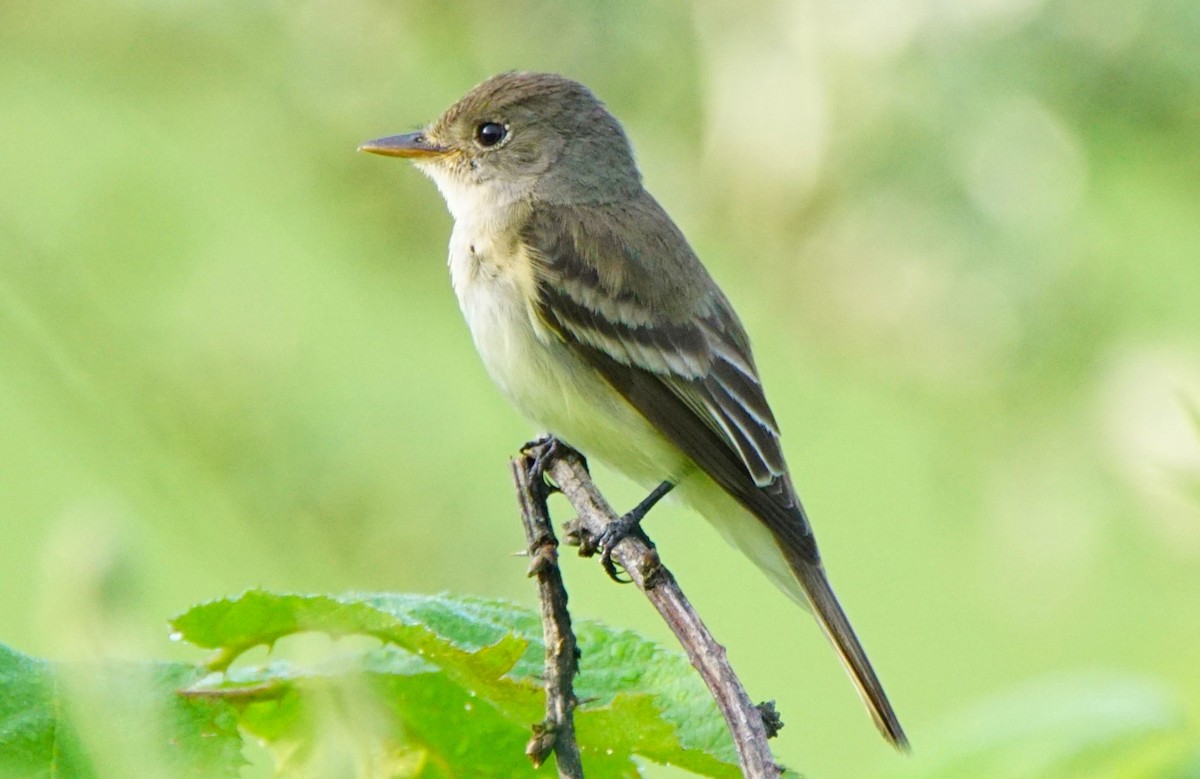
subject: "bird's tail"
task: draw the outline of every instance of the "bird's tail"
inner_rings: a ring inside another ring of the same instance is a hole
[[[897,748],[903,751],[909,751],[908,741],[884,690],[846,615],[831,588],[821,563],[803,559],[798,555],[785,552],[788,562],[804,589],[813,613],[827,636],[837,651],[881,733]]]

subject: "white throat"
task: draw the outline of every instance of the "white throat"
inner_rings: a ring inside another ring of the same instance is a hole
[[[476,232],[477,228],[492,229],[504,222],[512,207],[521,201],[527,192],[521,181],[503,182],[494,178],[481,181],[470,181],[434,163],[418,164],[421,171],[434,181],[445,201],[448,209],[457,224]]]

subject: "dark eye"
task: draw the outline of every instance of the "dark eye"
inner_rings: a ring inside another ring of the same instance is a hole
[[[504,140],[507,134],[507,128],[502,124],[494,122],[483,122],[476,129],[475,136],[477,141],[481,146],[488,147],[494,146]]]

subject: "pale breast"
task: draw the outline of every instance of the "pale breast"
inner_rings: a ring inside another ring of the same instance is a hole
[[[598,373],[539,323],[531,307],[535,292],[531,266],[515,242],[506,245],[474,235],[457,223],[451,240],[449,261],[454,289],[480,355],[490,376],[515,407],[542,431],[552,433],[590,457],[606,463],[643,484],[652,485],[664,479],[678,480],[688,468],[686,458],[621,397]]]

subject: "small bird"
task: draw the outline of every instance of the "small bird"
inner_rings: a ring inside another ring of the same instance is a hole
[[[448,261],[455,293],[489,375],[517,409],[540,429],[655,490],[624,522],[632,527],[658,498],[672,489],[760,567],[780,589],[813,613],[840,656],[883,735],[898,748],[907,749],[907,739],[878,678],[828,582],[806,513],[796,493],[781,450],[779,427],[766,401],[746,334],[731,305],[662,207],[645,189],[624,129],[593,93],[579,83],[551,73],[508,72],[481,82],[422,131],[365,142],[360,151],[409,159],[436,183],[454,219]]]

